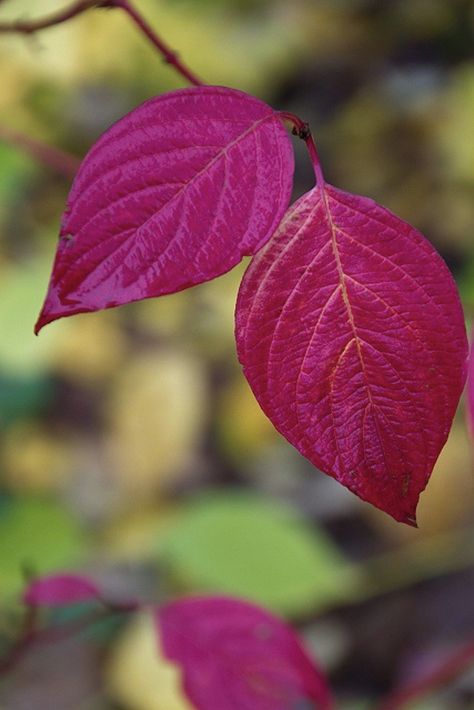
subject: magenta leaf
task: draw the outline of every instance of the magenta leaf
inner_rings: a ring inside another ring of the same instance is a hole
[[[182,667],[184,691],[197,710],[296,710],[308,707],[317,710],[330,710],[332,703],[325,678],[305,652],[298,638],[289,626],[267,612],[249,603],[228,598],[210,597],[175,601],[154,613],[157,629],[165,656]]]
[[[265,103],[240,91],[221,87],[204,86],[172,92],[150,99],[113,125],[95,144],[82,163],[72,187],[63,219],[49,290],[35,330],[60,317],[112,307],[138,300],[178,291],[213,278],[228,271],[246,255],[254,254],[271,236],[288,207],[293,183],[293,153],[290,139],[277,113]]]
[[[471,345],[469,361],[468,372],[467,403],[467,413],[468,427],[472,438],[474,439],[474,328],[473,328],[471,341]]]
[[[416,504],[448,435],[465,380],[467,345],[463,315],[455,284],[443,260],[419,232],[370,199],[346,193],[317,180],[320,185],[302,197],[288,212],[272,241],[252,260],[241,285],[236,312],[236,333],[239,356],[247,378],[263,410],[277,428],[304,456],[359,496],[403,522],[416,525]]]
[[[100,598],[100,593],[97,587],[87,578],[79,575],[67,574],[55,575],[47,576],[33,580],[24,591],[23,598],[24,603],[30,606],[43,607],[61,607]]]

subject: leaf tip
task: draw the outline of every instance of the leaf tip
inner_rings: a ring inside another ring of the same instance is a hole
[[[55,320],[58,316],[52,316],[45,310],[44,306],[39,315],[34,327],[34,333],[37,337],[40,332],[46,325]]]

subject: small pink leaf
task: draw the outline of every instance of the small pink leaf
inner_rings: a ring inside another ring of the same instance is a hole
[[[52,575],[36,579],[31,582],[23,593],[23,599],[24,603],[31,606],[46,607],[60,607],[100,598],[100,593],[98,589],[90,580],[83,576],[68,574]]]
[[[419,232],[370,199],[353,195],[321,183],[290,208],[274,238],[252,261],[241,285],[236,312],[236,333],[240,362],[258,401],[277,429],[320,469],[338,480],[359,496],[399,520],[414,525],[419,493],[425,488],[435,462],[447,438],[465,380],[467,345],[463,315],[455,284],[443,260]]]
[[[471,341],[470,358],[469,357],[468,376],[467,401],[467,413],[468,427],[472,438],[474,439],[474,328],[473,328]]]
[[[319,710],[330,710],[332,703],[326,680],[304,650],[298,638],[289,626],[267,612],[249,603],[228,598],[211,597],[176,601],[157,611],[155,617],[157,629],[165,656],[181,665],[185,692],[197,710],[288,710],[309,707]]]
[[[60,317],[107,308],[142,299],[178,291],[216,277],[234,267],[244,255],[254,254],[271,236],[289,204],[293,178],[293,155],[291,142],[276,112],[264,102],[239,91],[221,87],[203,86],[172,92],[147,101],[112,126],[95,144],[82,163],[69,196],[47,297],[35,330]]]

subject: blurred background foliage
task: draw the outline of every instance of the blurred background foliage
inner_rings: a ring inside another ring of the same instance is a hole
[[[391,687],[408,680],[474,634],[474,463],[461,409],[419,509],[419,531],[404,527],[363,503],[309,465],[275,431],[258,408],[239,369],[233,340],[233,308],[244,265],[216,281],[172,296],[54,323],[36,338],[31,333],[46,287],[69,181],[0,140],[0,643],[5,649],[18,627],[18,594],[26,574],[64,568],[86,571],[119,596],[139,595],[158,604],[181,593],[208,592],[245,595],[293,620],[330,675],[343,709],[362,710]],[[474,3],[468,0],[137,0],[137,6],[194,70],[211,83],[237,86],[312,122],[328,179],[342,188],[373,197],[421,229],[443,254],[459,283],[468,321],[474,316]],[[0,123],[81,156],[109,124],[146,98],[183,85],[119,11],[95,11],[34,37],[0,36]],[[58,644],[36,645],[3,682],[0,692],[1,709],[55,708],[155,710],[189,710],[175,670],[157,659],[151,624],[141,615],[130,623],[94,624],[89,632]],[[467,674],[416,708],[474,708],[474,673]],[[65,5],[58,0],[2,0],[1,19],[39,16]],[[296,196],[312,186],[312,169],[301,145],[295,144],[297,159]]]

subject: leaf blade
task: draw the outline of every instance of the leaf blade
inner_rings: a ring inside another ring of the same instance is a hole
[[[240,363],[259,402],[278,430],[320,469],[337,479],[358,495],[402,521],[414,524],[417,501],[449,432],[465,378],[466,340],[463,316],[454,282],[442,259],[420,233],[371,200],[349,194],[325,184],[304,195],[288,212],[274,238],[253,260],[243,280],[236,310],[236,333]]]
[[[472,333],[468,368],[467,405],[467,419],[468,429],[472,439],[474,440],[474,328]]]
[[[330,710],[332,703],[326,681],[320,670],[308,656],[293,630],[279,619],[260,608],[246,602],[226,597],[201,597],[174,601],[154,613],[155,623],[165,656],[182,666],[185,693],[198,710],[252,710],[257,707],[261,710],[279,710],[309,704],[323,710]]]
[[[292,189],[293,161],[291,142],[276,112],[260,100],[233,89],[207,86],[181,90],[150,99],[115,124],[97,141],[84,160],[74,182],[63,219],[49,290],[35,330],[60,317],[104,308],[177,291],[216,277],[234,267],[243,256],[255,253],[272,234],[288,205]]]

